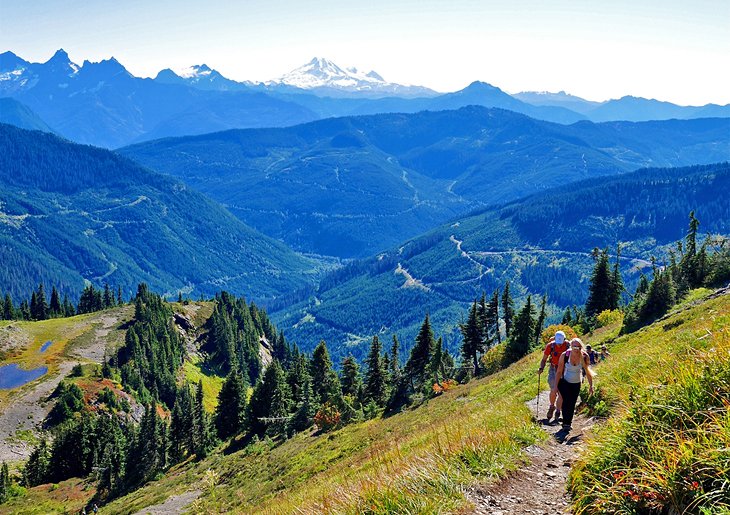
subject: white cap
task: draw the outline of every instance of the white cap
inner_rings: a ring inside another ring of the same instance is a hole
[[[557,331],[555,335],[555,342],[556,344],[560,344],[564,343],[566,336],[565,338],[565,333],[562,331]]]

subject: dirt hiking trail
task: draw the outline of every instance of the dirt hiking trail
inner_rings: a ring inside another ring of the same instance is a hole
[[[495,484],[476,485],[466,494],[474,507],[470,513],[476,515],[509,515],[526,514],[541,515],[570,514],[569,496],[566,490],[567,477],[573,460],[582,453],[586,432],[594,425],[594,420],[581,415],[576,415],[573,420],[572,429],[565,439],[555,436],[561,428],[561,424],[542,424],[542,428],[550,435],[549,439],[540,446],[534,445],[527,448],[526,453],[530,462]],[[539,421],[543,422],[549,405],[549,391],[543,391],[539,397]],[[538,397],[526,403],[534,416]]]

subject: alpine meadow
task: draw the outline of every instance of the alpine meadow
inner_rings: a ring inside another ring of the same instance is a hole
[[[0,2],[0,514],[520,515],[525,514],[730,515],[730,76],[728,72],[730,6],[720,0],[693,3],[503,2],[259,2],[67,2]]]

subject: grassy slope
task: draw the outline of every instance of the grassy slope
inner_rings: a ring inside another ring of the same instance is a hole
[[[200,488],[202,496],[191,508],[194,512],[286,513],[452,513],[464,507],[464,487],[478,481],[491,480],[519,466],[523,448],[545,437],[531,421],[531,415],[523,402],[535,396],[535,368],[539,358],[537,352],[496,375],[458,387],[416,409],[384,419],[371,420],[322,435],[303,433],[279,445],[265,440],[242,448],[239,442],[220,448],[204,461],[180,463],[159,480],[103,508],[107,513],[131,513],[178,493]],[[696,304],[687,303],[674,315],[634,334],[616,338],[617,327],[601,329],[587,339],[596,346],[607,341],[613,357],[599,366],[597,381],[617,420],[624,416],[633,390],[673,381],[677,361],[712,348],[729,348],[730,295]],[[29,497],[8,505],[19,512],[31,512],[51,495],[47,486],[30,490]],[[75,493],[79,482],[59,486]],[[726,352],[717,356],[730,360]],[[30,498],[39,503],[27,504]]]
[[[203,489],[203,495],[192,507],[195,512],[237,511],[243,513],[327,513],[392,513],[409,511],[415,513],[449,513],[464,505],[463,488],[470,483],[496,477],[519,465],[522,447],[541,439],[543,434],[532,423],[524,401],[534,396],[536,353],[494,376],[459,387],[417,409],[388,418],[349,426],[328,435],[302,434],[280,445],[264,442],[239,450],[220,449],[205,461],[180,465],[159,481],[110,505],[111,513],[128,513],[163,500],[170,494],[196,488]],[[616,328],[603,329],[588,339],[595,344],[608,340],[613,356],[608,362],[599,366],[598,381],[606,398],[613,400],[615,411],[620,417],[632,384],[644,387],[672,374],[677,353],[684,355],[692,348],[708,348],[717,343],[714,337],[699,338],[708,330],[719,335],[730,323],[730,297],[726,296],[690,308],[644,330],[615,340]]]

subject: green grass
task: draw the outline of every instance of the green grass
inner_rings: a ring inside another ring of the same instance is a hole
[[[218,402],[218,395],[222,387],[224,379],[202,368],[200,363],[196,360],[187,360],[183,367],[184,376],[187,381],[195,385],[202,380],[204,401],[203,400],[204,407],[209,413],[213,412]]]
[[[639,331],[616,340],[610,360],[600,367],[598,381],[615,417],[597,431],[594,441],[570,474],[570,490],[574,498],[574,512],[578,514],[620,513],[719,513],[730,509],[730,377],[730,299],[726,296],[680,312]]]

